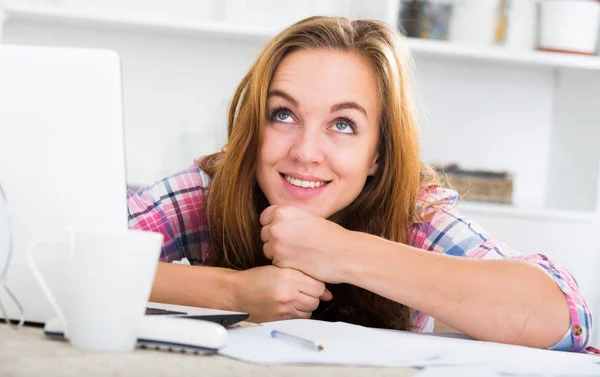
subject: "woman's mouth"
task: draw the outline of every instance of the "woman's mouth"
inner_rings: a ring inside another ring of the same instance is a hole
[[[321,181],[305,180],[301,180],[282,173],[280,174],[292,185],[297,187],[306,188],[317,188],[330,182],[331,181]]]
[[[280,173],[284,189],[288,195],[300,200],[306,200],[318,197],[328,186],[331,181],[327,181],[315,179],[312,177],[302,177],[306,179],[301,179],[282,173]]]

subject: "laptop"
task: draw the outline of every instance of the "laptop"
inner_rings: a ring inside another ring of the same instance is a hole
[[[109,230],[126,230],[127,226],[126,176],[123,119],[123,102],[120,59],[115,52],[103,50],[7,45],[0,45],[0,180],[6,199],[5,207],[9,215],[11,234],[8,234],[8,222],[0,219],[0,275],[5,271],[6,284],[24,310],[25,320],[30,323],[44,323],[55,316],[50,304],[35,280],[26,262],[26,250],[31,243],[38,241],[54,241],[64,226]],[[149,303],[147,313],[151,315],[170,315],[207,320],[229,325],[248,318],[248,314],[235,312],[153,303]],[[60,304],[65,291],[62,275],[67,253],[49,249],[39,249],[37,258],[43,274]],[[10,319],[20,319],[20,309],[0,285],[0,301]],[[12,244],[12,259],[7,263],[9,250]]]

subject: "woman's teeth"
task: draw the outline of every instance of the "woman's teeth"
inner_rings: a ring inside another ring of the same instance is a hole
[[[328,182],[322,181],[305,181],[294,178],[287,175],[284,175],[285,179],[291,184],[298,187],[309,188],[314,188],[319,187],[327,183]]]

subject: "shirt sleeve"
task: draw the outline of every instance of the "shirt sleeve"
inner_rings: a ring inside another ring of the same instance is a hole
[[[128,191],[129,228],[134,229],[162,233],[164,238],[160,261],[165,262],[179,261],[186,257],[191,264],[202,264],[208,249],[208,234],[206,230],[204,219],[204,201],[210,177],[195,164],[185,170],[156,182],[149,186],[140,188],[137,192]]]
[[[516,251],[507,243],[496,240],[478,225],[469,219],[461,215],[454,207],[458,199],[457,192],[437,187],[432,187],[425,190],[424,200],[420,205],[420,213],[425,220],[414,227],[410,237],[411,245],[419,248],[454,256],[478,259],[512,259],[521,260],[534,264],[549,274],[564,294],[566,298],[571,318],[571,326],[562,339],[549,349],[583,352],[591,334],[592,323],[591,312],[579,289],[577,282],[571,274],[552,259],[542,254],[521,254]]]

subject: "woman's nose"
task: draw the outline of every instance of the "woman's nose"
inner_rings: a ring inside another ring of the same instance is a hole
[[[290,151],[290,157],[295,161],[304,164],[318,164],[322,162],[324,158],[324,154],[322,148],[323,141],[322,140],[323,136],[318,129],[311,129],[307,127],[303,127],[301,131],[297,133],[294,142]]]

